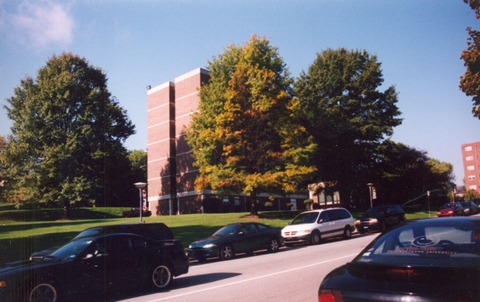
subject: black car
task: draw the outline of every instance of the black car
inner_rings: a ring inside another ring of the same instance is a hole
[[[279,228],[275,228],[259,223],[253,223],[248,222],[244,223],[236,223],[227,225],[218,230],[210,237],[193,242],[188,249],[188,256],[192,259],[196,259],[202,262],[211,257],[219,257],[223,260],[227,260],[232,258],[239,253],[252,253],[258,250],[267,250],[270,252],[277,252],[282,243],[282,237]]]
[[[178,246],[178,249],[183,249],[183,246],[179,239],[174,239],[173,232],[163,223],[138,223],[136,224],[119,224],[115,225],[99,226],[86,229],[73,238],[73,240],[85,237],[92,237],[106,234],[121,233],[130,233],[142,236],[152,240],[161,241],[165,243],[174,244]],[[58,246],[37,252],[32,253],[30,256],[30,260],[40,260],[58,248]]]
[[[94,237],[83,237],[69,242],[41,260],[17,262],[0,269],[0,301],[44,301],[48,302],[77,300],[84,301],[94,297],[106,297],[111,293],[125,288],[148,287],[155,289],[163,289],[169,286],[174,277],[188,272],[188,259],[184,253],[171,253],[167,251],[165,244],[133,234],[108,234]]]
[[[461,201],[463,202],[459,202],[462,206],[464,209],[464,215],[468,216],[469,215],[475,215],[477,212],[477,205],[471,201]]]
[[[140,215],[140,210],[137,208],[131,208],[131,209],[122,213],[122,216],[126,218],[133,217],[139,217]],[[146,211],[142,210],[142,217],[149,217],[152,215],[151,211]]]
[[[398,205],[386,205],[384,206],[378,206],[370,208],[358,219],[355,222],[356,229],[360,233],[364,233],[370,231],[378,231],[382,232],[386,229],[393,226],[406,220],[405,214],[403,209]]]
[[[473,203],[477,205],[477,211],[475,212],[480,213],[480,198],[476,198],[472,200]]]
[[[408,221],[377,237],[357,256],[351,262],[337,268],[328,274],[320,284],[318,295],[318,302],[329,301],[333,302],[346,301],[416,301],[420,302],[433,301],[439,302],[446,301],[480,301],[480,219],[475,217],[453,217],[432,219],[414,220]]]

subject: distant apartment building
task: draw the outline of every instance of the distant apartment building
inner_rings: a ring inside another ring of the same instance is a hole
[[[193,166],[193,160],[192,151],[185,141],[185,130],[190,123],[192,114],[198,110],[199,100],[198,91],[201,86],[209,81],[209,70],[199,68],[178,77],[172,82],[167,82],[158,86],[150,88],[147,92],[147,155],[147,193],[148,207],[153,215],[164,215],[198,213],[203,211],[218,212],[249,211],[250,207],[248,197],[243,194],[238,194],[218,199],[211,191],[196,192],[194,188],[194,182],[199,173],[198,169]],[[272,202],[272,208],[277,210],[291,208],[303,208],[303,200],[308,199],[308,192],[277,198]],[[260,195],[260,199],[268,201],[268,195]]]
[[[465,179],[464,177],[465,186],[466,190],[473,190],[480,194],[480,141],[476,142],[462,144],[462,154]]]

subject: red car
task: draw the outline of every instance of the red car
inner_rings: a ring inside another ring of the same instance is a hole
[[[463,216],[463,207],[458,203],[445,203],[437,213],[437,217],[448,217],[459,216]]]

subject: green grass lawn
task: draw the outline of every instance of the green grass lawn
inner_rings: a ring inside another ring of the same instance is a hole
[[[121,218],[122,212],[127,208],[88,208],[72,209],[72,220],[62,220],[62,211],[57,209],[27,210],[16,210],[9,205],[0,204],[0,267],[9,262],[27,259],[32,252],[42,250],[54,246],[61,245],[75,237],[81,231],[92,226],[126,223],[138,223],[140,218]],[[283,228],[299,212],[289,211],[281,212],[261,212],[258,218],[251,218],[248,213],[202,214],[195,214],[168,216],[144,217],[145,223],[162,222],[171,228],[176,238],[180,239],[186,248],[191,242],[210,235],[223,225],[239,221],[257,221],[275,227]],[[407,214],[407,219],[415,219],[429,217],[425,211],[412,214]],[[361,213],[352,213],[356,218]],[[437,216],[432,211],[431,216]]]

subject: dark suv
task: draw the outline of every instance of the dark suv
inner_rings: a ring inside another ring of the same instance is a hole
[[[120,233],[130,233],[139,235],[149,239],[173,245],[181,246],[182,251],[183,249],[183,245],[179,239],[174,239],[174,236],[171,230],[163,223],[139,223],[137,224],[124,224],[101,226],[94,227],[86,229],[78,234],[78,235],[71,240],[74,240],[85,237],[94,237],[107,234]],[[53,247],[48,249],[32,253],[29,260],[40,260],[57,249],[59,247]]]
[[[355,225],[359,233],[364,233],[370,231],[378,231],[383,232],[387,228],[393,226],[406,220],[404,210],[398,205],[388,205],[384,206],[380,206],[369,208],[361,217],[355,221]]]

